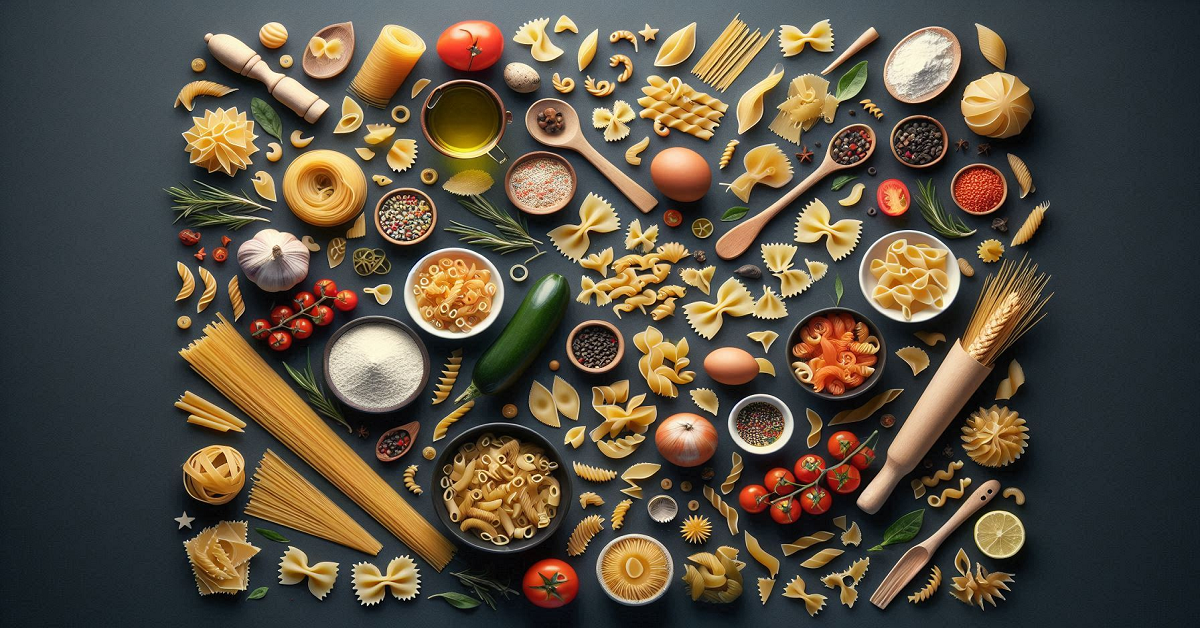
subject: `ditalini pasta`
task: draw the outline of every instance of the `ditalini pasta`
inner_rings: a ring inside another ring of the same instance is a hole
[[[218,286],[215,278],[210,271],[203,267],[199,267],[198,272],[204,285],[204,289],[197,303],[197,314],[203,311],[216,299]]]
[[[936,593],[940,586],[942,579],[942,574],[940,569],[936,564],[932,568],[930,577],[926,585],[916,592],[907,598],[910,603],[917,604],[927,601]]]
[[[785,556],[790,556],[793,554],[818,544],[826,542],[832,539],[834,535],[832,532],[824,531],[819,531],[812,534],[799,538],[791,543],[781,544],[781,548]]]
[[[390,593],[396,600],[407,601],[415,599],[420,589],[420,573],[415,562],[408,555],[391,559],[384,574],[375,565],[368,563],[360,563],[353,565],[352,582],[355,593],[361,605],[366,606],[377,604]]]
[[[815,593],[807,593],[805,583],[799,574],[787,584],[782,595],[785,597],[802,600],[804,602],[806,611],[810,616],[815,616],[824,606],[827,598],[823,595]]]
[[[822,583],[827,587],[840,589],[840,602],[847,607],[853,607],[858,597],[856,587],[867,572],[869,565],[869,557],[864,557],[855,561],[846,570],[829,574],[821,579]]]
[[[1006,407],[994,405],[988,409],[980,408],[971,414],[962,430],[963,447],[972,460],[984,467],[1002,467],[1012,463],[1022,455],[1029,439],[1026,421],[1015,412]]]
[[[1009,365],[1007,371],[1007,377],[1000,382],[995,397],[996,401],[1005,400],[1009,400],[1025,382],[1025,374],[1022,367],[1016,360],[1012,360]]]
[[[611,524],[613,530],[619,530],[623,526],[629,510],[633,503],[632,499],[624,499],[615,506],[611,516]]]
[[[525,23],[518,30],[512,39],[515,43],[531,46],[531,55],[537,62],[549,62],[562,55],[564,51],[551,42],[545,30],[549,23],[549,18],[539,18]]]
[[[307,580],[308,589],[311,594],[319,600],[323,600],[333,588],[336,582],[340,566],[335,562],[327,561],[309,565],[308,558],[304,551],[290,545],[279,563],[279,583],[285,585],[295,585]]]
[[[741,455],[734,451],[732,458],[731,468],[726,478],[720,485],[720,490],[723,495],[727,495],[732,491],[740,477],[744,467]]]
[[[206,528],[183,544],[188,558],[199,594],[205,596],[216,593],[232,595],[247,589],[249,576],[249,560],[261,550],[247,542],[248,526],[246,522],[221,521],[215,526]]]
[[[795,242],[806,243],[815,243],[825,238],[828,252],[835,261],[843,259],[853,251],[861,237],[862,222],[858,220],[843,219],[831,224],[831,216],[827,207],[818,199],[814,199],[800,214],[797,220],[794,236]]]
[[[738,525],[738,511],[723,500],[712,487],[705,485],[702,490],[704,496],[726,521],[729,530],[732,535],[736,536],[739,532]]]
[[[475,400],[471,400],[464,403],[444,417],[435,425],[433,433],[433,441],[435,442],[444,438],[447,434],[450,427],[459,420],[474,407]]]
[[[1016,246],[1028,243],[1040,227],[1049,208],[1049,202],[1047,201],[1036,206],[1027,217],[1018,230],[1011,241],[1010,246]]]
[[[405,488],[415,495],[419,495],[423,494],[423,490],[416,480],[416,474],[419,468],[416,464],[407,466],[402,477]]]
[[[604,519],[599,515],[592,515],[585,518],[578,523],[572,532],[568,540],[567,549],[568,556],[578,556],[583,554],[586,550],[592,539],[603,529],[603,523]]]
[[[450,396],[461,368],[462,356],[462,349],[459,348],[452,351],[443,368],[437,384],[433,393],[432,404],[435,405],[442,403]]]
[[[556,248],[567,258],[577,262],[586,254],[590,244],[590,233],[608,233],[620,229],[620,221],[612,205],[601,197],[590,192],[581,205],[579,211],[580,223],[559,226],[549,232],[549,237]]]
[[[792,25],[781,25],[779,33],[779,44],[784,57],[794,56],[803,51],[806,46],[810,46],[814,50],[820,52],[832,52],[834,44],[834,34],[829,20],[825,19],[816,23],[807,31],[803,31]]]

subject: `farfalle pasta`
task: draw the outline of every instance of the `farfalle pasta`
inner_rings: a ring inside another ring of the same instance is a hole
[[[513,38],[514,43],[531,46],[531,55],[537,62],[549,62],[562,55],[564,51],[551,42],[546,31],[550,18],[539,18],[525,23],[517,31]]]
[[[874,372],[880,345],[879,340],[871,334],[865,323],[855,320],[851,314],[844,312],[835,312],[827,315],[811,317],[801,328],[801,341],[791,347],[792,356],[797,359],[792,365],[793,371],[802,383],[812,386],[816,392],[824,391],[834,395],[840,395],[863,384]]]
[[[282,558],[279,567],[279,583],[285,585],[294,585],[307,580],[308,589],[311,594],[318,599],[324,599],[332,589],[336,582],[339,570],[338,563],[329,561],[321,562],[310,565],[306,554],[301,550],[290,545]]]
[[[658,235],[658,225],[652,225],[643,230],[640,219],[634,219],[629,225],[625,241],[625,246],[626,250],[648,252],[654,248]]]
[[[408,556],[395,557],[389,562],[385,572],[381,572],[373,563],[360,563],[353,565],[352,582],[355,593],[361,605],[368,606],[378,604],[390,593],[396,600],[407,601],[415,599],[420,590],[420,572],[414,560]]]
[[[911,320],[914,314],[930,308],[945,308],[945,297],[951,284],[947,270],[948,251],[920,243],[911,244],[903,237],[891,243],[887,248],[882,259],[872,259],[869,268],[878,283],[871,289],[871,298],[881,307],[900,311],[906,320]]]
[[[781,25],[779,33],[779,44],[784,57],[794,56],[803,51],[806,46],[810,46],[814,50],[820,52],[832,52],[834,44],[834,34],[829,20],[825,19],[816,23],[806,32],[793,25]]]
[[[618,99],[614,101],[611,109],[600,107],[593,109],[592,122],[594,128],[603,130],[603,136],[606,142],[618,141],[628,136],[630,131],[627,123],[635,119],[636,115],[633,109],[627,102]]]
[[[685,268],[680,271],[680,275],[683,282],[688,285],[696,288],[706,295],[710,295],[710,290],[711,282],[715,273],[715,266],[710,265],[701,269],[689,268]]]
[[[724,316],[739,317],[752,314],[754,310],[755,300],[747,288],[735,278],[729,278],[719,288],[716,297],[716,301],[712,303],[701,301],[685,304],[684,309],[688,323],[697,334],[710,341],[723,325]]]
[[[793,172],[790,160],[776,144],[766,144],[747,151],[742,160],[747,171],[727,185],[727,189],[744,202],[748,202],[752,189],[759,183],[778,189],[792,180]]]
[[[764,286],[762,295],[755,303],[754,310],[752,313],[754,317],[766,320],[776,320],[786,318],[788,314],[786,305],[782,299],[768,286]]]
[[[738,559],[738,549],[722,545],[715,553],[700,553],[689,556],[682,579],[687,586],[692,600],[713,603],[730,603],[739,598],[743,590],[743,578],[741,572],[746,564]]]
[[[607,278],[610,264],[614,261],[614,250],[611,246],[599,252],[591,254],[580,259],[578,263],[582,268],[599,273],[603,278]]]
[[[601,197],[593,193],[589,193],[581,205],[579,211],[580,223],[563,225],[550,231],[549,236],[555,247],[567,258],[577,262],[585,255],[590,245],[590,233],[608,233],[620,229],[620,220],[612,205]]]
[[[840,602],[847,607],[853,607],[858,597],[857,586],[868,570],[870,557],[864,557],[855,561],[846,570],[829,574],[821,579],[822,583],[827,587],[840,589]]]
[[[788,98],[778,106],[778,114],[768,127],[780,137],[793,143],[799,144],[803,132],[807,132],[821,119],[831,124],[836,113],[839,102],[836,97],[828,92],[829,82],[821,77],[811,74],[804,74],[793,79],[789,85]]]
[[[806,611],[810,616],[815,616],[824,606],[827,598],[823,595],[815,593],[807,593],[805,583],[800,575],[796,575],[786,586],[782,595],[785,597],[802,600],[804,602]]]
[[[818,199],[813,199],[798,216],[794,234],[795,241],[802,243],[815,243],[825,237],[827,250],[835,262],[848,256],[855,248],[861,236],[862,224],[861,220],[843,219],[831,224],[831,215],[828,208]]]
[[[205,596],[216,593],[232,595],[247,589],[249,576],[249,560],[261,550],[247,541],[248,526],[245,521],[236,522],[222,521],[215,526],[206,528],[183,544],[188,558],[199,594]]]
[[[418,150],[415,140],[409,139],[399,139],[394,141],[386,156],[386,160],[390,169],[396,172],[403,172],[410,168],[416,161]]]

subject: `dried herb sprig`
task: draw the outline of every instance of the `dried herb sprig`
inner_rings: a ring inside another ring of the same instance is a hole
[[[326,396],[322,386],[316,380],[311,365],[311,355],[309,354],[307,365],[303,370],[296,369],[285,363],[284,364],[285,369],[291,378],[306,392],[309,403],[320,413],[344,426],[348,432],[352,432],[351,426],[345,419],[340,406],[335,400]]]
[[[543,243],[530,235],[524,221],[497,207],[481,195],[471,195],[457,200],[463,207],[475,215],[488,221],[496,227],[497,232],[491,232],[455,221],[450,221],[452,226],[445,228],[445,231],[458,235],[460,240],[469,244],[480,246],[505,254],[527,248],[537,249],[537,245]]]
[[[458,579],[463,586],[471,590],[481,601],[489,606],[492,610],[496,610],[496,600],[494,596],[498,595],[503,599],[507,599],[511,596],[519,595],[517,591],[508,586],[508,581],[500,579],[488,571],[475,572],[467,571],[454,572],[450,574]]]
[[[969,229],[961,220],[950,214],[944,209],[937,195],[932,178],[924,183],[917,181],[917,186],[920,193],[915,199],[923,217],[938,234],[951,238],[960,238],[967,237],[976,233],[976,229]]]
[[[271,211],[271,208],[255,201],[243,193],[234,193],[197,180],[198,190],[194,190],[186,186],[178,186],[165,189],[175,204],[172,208],[177,214],[175,222],[184,219],[193,226],[227,226],[234,231],[254,222],[271,222],[266,217],[247,215],[258,210]]]

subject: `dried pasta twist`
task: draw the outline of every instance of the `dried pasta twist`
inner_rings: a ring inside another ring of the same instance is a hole
[[[704,496],[726,521],[730,533],[735,536],[739,533],[738,524],[739,515],[737,510],[725,502],[712,487],[705,485],[702,491]]]
[[[573,464],[573,469],[576,475],[582,479],[593,482],[607,482],[617,477],[617,472],[613,470],[604,469],[576,461]]]
[[[940,495],[931,495],[927,498],[927,502],[931,507],[938,508],[942,507],[946,502],[952,499],[961,499],[972,482],[971,478],[960,478],[958,488],[947,488],[942,491]]]
[[[235,323],[245,312],[245,304],[241,293],[237,275],[232,276],[227,284],[227,291],[233,313]]]
[[[638,42],[637,38],[633,32],[628,30],[618,30],[611,33],[609,37],[610,43],[617,43],[618,41],[625,40],[631,42],[634,47],[635,53],[638,52]]]
[[[926,491],[926,487],[931,488],[935,487],[939,482],[952,480],[956,471],[962,468],[964,464],[960,459],[949,463],[946,469],[937,471],[932,475],[912,480],[912,487],[914,491],[914,497],[918,499],[924,496]]]
[[[633,70],[633,63],[629,56],[622,54],[617,54],[610,57],[609,63],[610,67],[614,67],[622,66],[623,68],[617,79],[617,83],[623,83],[627,81],[631,78]]]
[[[612,530],[619,530],[623,525],[628,512],[631,507],[633,502],[632,499],[624,499],[615,506],[611,518]]]
[[[597,97],[605,97],[612,94],[615,90],[616,86],[615,84],[605,80],[597,81],[589,75],[585,77],[584,86],[585,90],[590,94]]]
[[[985,600],[996,607],[995,598],[1006,599],[1001,591],[1009,591],[1008,583],[1014,581],[1014,574],[1002,572],[988,572],[980,564],[976,563],[974,573],[970,568],[970,561],[964,550],[960,549],[954,560],[954,564],[961,576],[952,577],[950,593],[957,599],[969,605],[977,605],[983,610]]]
[[[439,441],[447,435],[448,429],[474,407],[475,400],[470,400],[458,407],[439,421],[435,426],[433,436],[433,441]]]
[[[416,495],[422,495],[423,490],[417,482],[415,478],[419,466],[414,464],[407,467],[403,473],[403,483],[406,489]]]
[[[572,77],[560,78],[559,73],[555,72],[552,76],[552,86],[557,91],[564,94],[572,92],[575,87],[575,81]]]
[[[600,506],[605,503],[603,498],[595,492],[587,491],[580,494],[579,499],[580,505],[582,509],[586,509],[589,506]]]
[[[462,348],[453,350],[444,367],[433,395],[432,405],[436,405],[442,403],[447,399],[452,391],[461,367],[462,357]]]
[[[188,267],[181,262],[177,262],[177,271],[182,283],[181,287],[175,299],[176,302],[187,298],[194,294],[195,284],[195,279]]]
[[[936,593],[940,586],[942,579],[942,574],[940,569],[937,565],[933,565],[931,575],[926,585],[916,592],[907,598],[910,603],[917,604],[927,601]]]
[[[567,552],[569,556],[578,556],[583,554],[586,550],[591,541],[603,528],[604,519],[599,515],[591,515],[580,521],[570,535],[567,546]]]
[[[217,294],[217,283],[215,278],[210,271],[203,267],[199,267],[198,271],[201,279],[205,287],[197,303],[197,314],[206,309],[215,299]]]
[[[742,473],[744,466],[742,456],[735,451],[732,455],[732,466],[725,480],[720,484],[720,490],[723,495],[729,494],[734,488]]]
[[[885,115],[882,109],[870,99],[864,99],[860,101],[860,103],[865,111],[869,114],[874,116],[876,119],[880,119]]]
[[[801,567],[812,569],[820,568],[842,555],[845,552],[841,549],[827,548],[817,552],[801,563]]]
[[[1027,217],[1018,230],[1011,241],[1010,246],[1014,246],[1026,244],[1033,236],[1039,228],[1043,221],[1046,213],[1049,208],[1049,202],[1047,201],[1036,206]]]
[[[744,586],[741,571],[746,564],[738,559],[738,549],[727,546],[721,546],[716,553],[699,553],[689,556],[683,579],[687,585],[693,601],[702,601],[710,603],[730,603],[740,597]]]
[[[740,142],[736,139],[731,139],[725,147],[721,155],[718,165],[718,169],[724,169],[730,162]]]
[[[801,537],[791,543],[781,544],[781,548],[785,556],[789,556],[793,554],[818,544],[826,542],[832,539],[834,534],[828,531],[819,531],[809,535]]]

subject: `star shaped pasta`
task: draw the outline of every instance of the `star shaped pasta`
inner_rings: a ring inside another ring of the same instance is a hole
[[[826,237],[826,247],[833,260],[837,261],[846,257],[854,250],[861,236],[862,222],[858,220],[844,219],[831,224],[831,216],[828,208],[818,199],[814,199],[799,215],[796,224],[794,238],[797,243],[815,243]]]
[[[594,109],[592,117],[593,127],[599,129],[604,129],[604,139],[608,142],[618,141],[628,136],[631,131],[627,124],[635,119],[636,115],[631,106],[623,100],[615,100],[612,109],[600,107]]]

